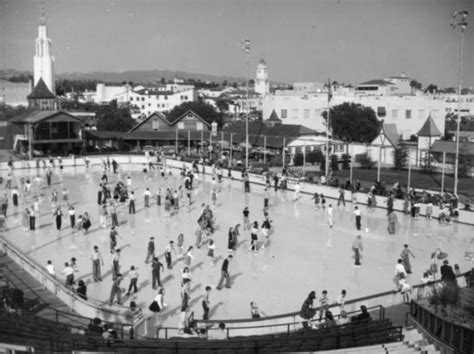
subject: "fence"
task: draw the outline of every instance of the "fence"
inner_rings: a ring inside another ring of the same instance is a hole
[[[454,348],[462,353],[474,353],[474,329],[454,323],[445,319],[441,316],[422,306],[415,301],[412,301],[410,307],[410,314],[423,328],[426,331],[436,339]]]

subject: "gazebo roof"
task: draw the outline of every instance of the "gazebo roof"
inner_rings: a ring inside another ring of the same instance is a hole
[[[26,97],[29,99],[53,99],[57,97],[49,90],[49,89],[41,77],[30,94]]]

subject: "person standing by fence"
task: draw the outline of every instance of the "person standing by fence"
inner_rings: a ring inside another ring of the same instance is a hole
[[[231,288],[230,283],[230,278],[228,268],[229,268],[229,264],[233,257],[232,255],[228,255],[228,257],[223,261],[221,269],[221,277],[217,286],[216,289],[221,290],[223,285],[225,279],[225,287],[227,288]]]
[[[93,247],[93,252],[91,257],[92,263],[92,275],[93,279],[95,282],[102,281],[101,270],[101,266],[103,266],[104,262],[101,254],[97,245]]]

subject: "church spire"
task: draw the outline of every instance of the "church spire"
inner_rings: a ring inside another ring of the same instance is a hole
[[[40,17],[40,26],[45,26],[46,24],[45,13],[45,9],[44,2],[41,3],[40,12],[41,16]]]

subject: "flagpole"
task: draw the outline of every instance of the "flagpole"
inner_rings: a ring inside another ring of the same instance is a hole
[[[332,96],[332,90],[330,80],[328,80],[328,108],[327,112],[326,133],[326,151],[325,172],[327,184],[329,181],[329,135],[330,115],[330,103]]]

